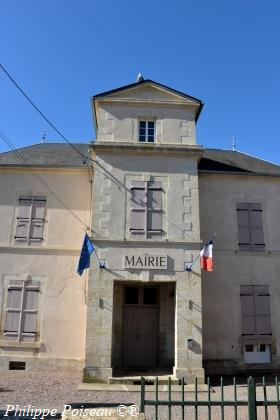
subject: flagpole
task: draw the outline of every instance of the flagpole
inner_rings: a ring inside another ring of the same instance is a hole
[[[190,266],[185,268],[185,271],[190,272],[192,272],[192,268],[193,266],[200,257],[200,252],[197,257],[195,259]],[[205,245],[204,245],[202,249],[206,247],[213,239],[217,234],[216,232],[215,232]]]
[[[105,262],[102,263],[99,258],[95,250],[95,247],[94,249],[94,254],[95,254],[97,259],[99,263],[99,268],[102,269],[106,268],[106,266]]]

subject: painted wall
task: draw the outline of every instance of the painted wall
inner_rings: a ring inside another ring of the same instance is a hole
[[[86,274],[81,278],[76,273],[77,265],[84,233],[84,227],[81,222],[88,225],[90,214],[90,185],[88,177],[88,171],[78,170],[60,170],[51,169],[37,171],[43,179],[51,188],[55,195],[24,170],[1,169],[0,182],[1,203],[0,208],[1,225],[0,234],[0,343],[0,364],[1,368],[7,368],[9,360],[25,361],[28,369],[37,368],[61,367],[74,368],[81,367],[84,359],[86,310],[85,300],[86,280]],[[7,289],[9,280],[25,280],[28,279],[40,281],[40,289],[38,323],[38,335],[36,339],[36,348],[32,348],[32,342],[28,348],[23,348],[26,344],[19,343],[17,348],[9,343],[3,333],[7,298]],[[43,243],[28,245],[18,243],[14,240],[19,196],[30,195],[45,196],[47,200],[45,219]]]
[[[237,370],[260,369],[276,369],[279,365],[280,328],[278,322],[280,314],[279,306],[280,290],[279,276],[280,268],[280,250],[279,243],[280,227],[278,222],[280,203],[280,179],[276,177],[242,175],[208,174],[199,174],[199,184],[201,235],[203,240],[207,240],[214,232],[218,232],[214,242],[214,271],[210,273],[202,273],[203,331],[203,350],[204,366],[212,373],[236,372]],[[272,364],[264,366],[256,365],[244,365],[243,347],[241,335],[241,318],[240,285],[269,285],[272,329]],[[265,252],[246,252],[238,250],[238,231],[236,205],[239,202],[253,202],[262,204],[263,225],[265,242]]]

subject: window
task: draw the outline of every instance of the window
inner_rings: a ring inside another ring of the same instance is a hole
[[[151,181],[145,182],[135,181],[131,189],[131,220],[130,229],[131,233],[148,234],[162,234],[162,187],[160,182]]]
[[[261,204],[255,203],[238,203],[237,206],[238,228],[238,234],[239,248],[240,250],[255,251],[263,251],[265,247],[263,229],[262,215],[262,211]]]
[[[139,142],[155,142],[155,122],[153,121],[139,121]]]
[[[43,238],[44,216],[45,215],[46,199],[41,197],[23,197],[19,199],[19,205],[15,237],[16,241],[23,242],[29,244],[32,242],[42,242]]]
[[[21,281],[11,281],[8,287],[8,295],[4,331],[4,335],[8,340],[15,341],[35,341],[36,336],[36,332],[39,292],[39,282]]]
[[[271,326],[269,286],[240,286],[241,309],[242,321],[242,334],[244,345],[255,345],[270,344],[272,335]]]
[[[250,345],[245,345],[244,348],[244,359],[245,363],[270,363],[271,361],[271,346],[262,344],[260,345],[254,345],[256,346]]]

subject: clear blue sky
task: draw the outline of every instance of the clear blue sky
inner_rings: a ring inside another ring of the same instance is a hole
[[[197,126],[198,143],[211,148],[231,148],[232,136],[236,137],[239,150],[280,164],[279,126],[280,74],[280,0],[191,0],[138,0],[47,0],[1,0],[0,11],[0,40],[1,62],[47,116],[71,141],[86,142],[95,138],[90,105],[90,97],[95,94],[134,82],[139,71],[146,77],[201,99],[205,105]],[[18,92],[1,71],[0,76],[0,128],[17,147],[38,143],[43,129],[47,128],[47,141],[61,141],[56,133],[49,127]],[[7,150],[6,146],[0,143],[0,151]]]

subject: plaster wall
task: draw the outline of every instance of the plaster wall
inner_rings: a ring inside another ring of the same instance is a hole
[[[204,366],[209,373],[233,373],[237,371],[260,370],[274,370],[278,368],[280,360],[279,356],[280,336],[279,318],[280,314],[279,306],[280,292],[279,280],[280,264],[279,257],[280,253],[279,242],[280,228],[278,223],[280,203],[280,181],[278,177],[269,177],[242,175],[208,174],[199,174],[201,230],[202,240],[207,240],[213,233],[217,232],[214,242],[214,269],[212,273],[202,273],[203,331],[203,352]],[[241,332],[241,316],[240,285],[269,285],[272,332],[272,363],[268,365],[245,365],[243,357],[243,348]],[[263,224],[265,243],[265,252],[246,252],[238,250],[238,230],[236,208],[237,202],[262,203]]]

